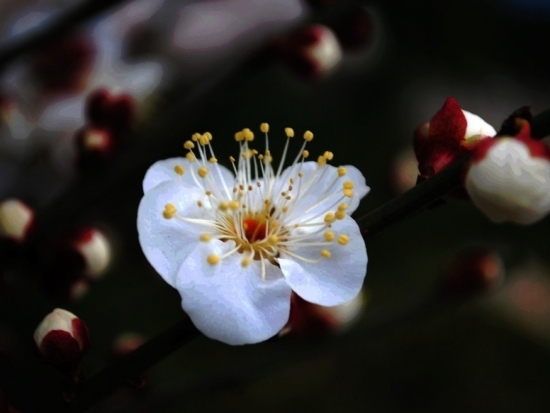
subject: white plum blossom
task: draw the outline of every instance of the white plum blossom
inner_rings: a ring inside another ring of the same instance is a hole
[[[465,184],[466,190],[476,206],[494,222],[512,222],[526,225],[531,224],[543,218],[550,210],[550,153],[543,142],[539,142],[528,138],[518,139],[510,137],[506,137],[492,140],[481,146],[474,153],[473,161],[466,175]]]
[[[267,136],[268,124],[262,124],[261,129],[265,134],[265,150],[262,154],[249,146],[255,135],[247,128],[234,135],[240,146],[240,157],[231,159],[233,173],[218,163],[210,143],[212,134],[196,134],[183,145],[188,151],[186,158],[173,158],[157,162],[147,171],[143,184],[144,196],[139,207],[137,224],[141,246],[148,260],[165,281],[178,290],[182,298],[182,306],[198,329],[207,336],[233,345],[259,342],[276,335],[288,322],[292,290],[307,302],[333,307],[353,299],[360,291],[366,272],[367,259],[366,248],[357,223],[349,216],[369,190],[360,171],[352,166],[335,167],[326,163],[334,157],[328,150],[314,162],[305,162],[310,153],[304,147],[314,137],[310,131],[305,132],[303,145],[292,165],[282,170],[290,140],[295,134],[291,128],[286,128],[287,140],[280,165],[274,167]]]

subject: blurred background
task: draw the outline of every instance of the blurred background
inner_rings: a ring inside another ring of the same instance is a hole
[[[185,155],[181,144],[195,132],[211,131],[221,164],[238,151],[232,135],[246,126],[258,133],[261,122],[269,122],[274,157],[281,153],[285,127],[315,132],[311,153],[335,152],[335,164],[353,164],[363,172],[371,191],[354,215],[358,218],[414,185],[417,173],[412,146],[412,131],[433,116],[449,95],[496,128],[515,109],[531,103],[534,115],[550,107],[549,5],[542,1],[496,0],[432,1],[215,0],[209,1],[139,0],[122,2],[79,25],[71,33],[4,65],[0,77],[0,202],[18,199],[5,219],[23,224],[15,240],[2,220],[0,308],[0,386],[12,407],[23,413],[50,406],[62,391],[62,375],[37,357],[31,335],[44,316],[58,306],[76,314],[89,326],[92,345],[82,364],[86,378],[94,375],[119,356],[183,319],[179,295],[158,276],[142,254],[137,237],[136,216],[144,173],[156,160]],[[549,219],[529,227],[492,224],[467,201],[451,200],[391,227],[367,241],[369,261],[362,302],[326,321],[328,316],[315,313],[321,329],[296,328],[296,333],[258,345],[232,347],[200,337],[151,368],[139,388],[125,388],[90,411],[105,412],[257,411],[382,412],[544,412],[550,401],[550,275]],[[0,50],[11,41],[49,23],[82,1],[4,1],[0,1]]]

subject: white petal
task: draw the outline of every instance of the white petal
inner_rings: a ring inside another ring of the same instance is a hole
[[[332,254],[330,258],[324,258],[318,263],[308,263],[282,252],[278,262],[287,281],[295,293],[307,301],[324,306],[330,306],[342,304],[354,298],[359,292],[366,274],[367,256],[365,244],[357,224],[352,218],[348,217],[334,223],[332,229],[337,235],[344,234],[349,237],[349,243],[343,246],[334,241],[330,246],[326,247]],[[289,251],[311,260],[317,260],[321,258],[320,252],[323,247],[314,246],[293,249]],[[322,234],[316,239],[311,241],[323,241]]]
[[[469,137],[482,135],[483,136],[490,136],[492,137],[496,135],[496,131],[491,125],[486,122],[480,117],[467,111],[464,110],[462,111],[466,118],[467,122],[467,129],[465,133],[465,138],[468,139]]]
[[[190,163],[186,158],[180,158],[174,158],[158,161],[151,166],[146,173],[143,183],[143,191],[147,192],[161,183],[170,180],[177,179],[191,186],[197,186],[190,172],[191,167],[195,170],[199,167],[197,162]],[[234,184],[235,179],[233,173],[223,166],[218,165],[221,175],[216,172],[216,167],[210,167],[210,174],[217,186],[221,189],[225,183],[230,189]],[[178,175],[173,168],[180,164],[185,170],[183,175]]]
[[[332,212],[336,209],[335,201],[348,203],[347,213],[351,214],[358,206],[361,198],[369,192],[370,188],[366,185],[364,175],[356,168],[349,165],[345,166],[347,174],[339,178],[337,171],[339,169],[331,165],[319,167],[317,162],[305,162],[303,166],[297,165],[288,168],[281,174],[281,178],[277,183],[279,190],[273,191],[277,193],[286,190],[290,178],[294,178],[295,182],[294,189],[291,195],[295,195],[299,189],[296,202],[292,205],[288,223],[303,220],[305,214],[310,216]],[[343,183],[351,180],[354,184],[353,196],[349,198],[343,196]],[[297,177],[298,172],[304,173],[301,178]]]
[[[200,241],[199,239],[202,227],[195,224],[186,223],[176,218],[165,219],[162,214],[167,203],[173,203],[181,216],[192,218],[202,217],[201,210],[197,205],[197,200],[204,200],[204,191],[175,180],[164,182],[147,192],[142,199],[138,211],[137,225],[140,243],[144,253],[150,263],[169,285],[174,286],[178,270],[186,258]]]
[[[261,266],[259,261],[253,261],[246,269],[241,266],[243,254],[235,253],[223,259],[216,265],[208,265],[207,258],[210,253],[221,255],[235,247],[235,242],[214,241],[199,244],[188,257],[179,271],[176,286],[182,297],[182,306],[197,328],[208,337],[233,345],[254,343],[266,340],[279,332],[288,320],[290,308],[290,298],[291,290],[285,281],[278,267],[266,262],[266,281],[261,279]]]

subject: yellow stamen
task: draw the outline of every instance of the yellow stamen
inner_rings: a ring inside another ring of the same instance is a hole
[[[338,172],[338,176],[341,177],[345,176],[347,172],[346,168],[342,166],[340,166],[337,171]]]
[[[326,241],[330,242],[334,240],[335,236],[334,232],[330,231],[326,231],[324,235]]]
[[[181,165],[177,165],[173,167],[175,168],[174,169],[175,173],[179,175],[183,175],[185,171],[184,167]]]
[[[353,190],[351,189],[345,189],[344,188],[343,193],[346,197],[351,198],[353,195]]]
[[[270,132],[269,131],[269,124],[267,123],[262,123],[260,126],[260,128],[261,132],[266,133]]]
[[[204,167],[200,167],[197,172],[198,172],[198,174],[201,178],[205,178],[206,177],[208,173],[208,169],[207,168],[203,166]]]
[[[331,256],[331,252],[329,250],[325,249],[323,249],[322,251],[321,249],[320,255],[325,258],[330,258]]]
[[[347,235],[343,234],[341,234],[338,238],[338,243],[341,245],[347,245],[349,241],[349,237]]]
[[[346,214],[344,210],[339,210],[335,212],[335,218],[339,220],[341,220],[345,218]]]
[[[211,240],[211,235],[206,233],[204,233],[200,235],[200,241],[203,242],[207,242]]]
[[[195,146],[193,142],[188,140],[189,141],[186,141],[183,145],[184,148],[188,150],[193,149]]]
[[[243,136],[246,141],[251,141],[254,139],[254,135],[252,131],[250,129],[246,128],[242,130],[242,132]]]
[[[285,127],[285,133],[288,138],[290,138],[294,137],[294,130],[291,128],[287,127],[286,129]]]
[[[195,161],[195,157],[193,153],[192,152],[188,152],[186,155],[186,157],[189,162],[193,162]]]
[[[335,221],[335,217],[334,213],[330,213],[330,212],[325,215],[324,220],[325,223],[330,224]]]
[[[207,262],[211,265],[215,265],[219,263],[220,262],[220,258],[218,255],[214,254],[209,254],[207,258]]]
[[[305,132],[303,138],[304,136],[304,140],[307,140],[305,141],[310,142],[313,138],[314,136],[312,132],[308,130],[308,131]]]

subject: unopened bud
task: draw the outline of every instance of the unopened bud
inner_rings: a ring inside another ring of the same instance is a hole
[[[448,98],[443,106],[434,116],[429,123],[420,126],[414,133],[414,149],[418,163],[419,172],[422,178],[428,178],[436,174],[451,163],[473,150],[481,141],[496,134],[495,129],[478,116],[463,110],[454,98]]]
[[[77,232],[73,242],[75,250],[83,257],[85,266],[84,271],[85,275],[92,279],[97,279],[102,276],[108,267],[111,261],[111,246],[109,241],[103,232],[95,228],[84,228]]]
[[[550,152],[543,142],[534,140],[529,137],[528,124],[525,124],[522,135],[517,138],[506,137],[491,141],[479,146],[474,153],[473,158],[465,179],[465,187],[473,203],[490,219],[495,222],[511,222],[527,225],[540,220],[550,211]]]
[[[286,39],[281,41],[278,49],[282,56],[294,71],[303,76],[313,78],[323,77],[332,71],[340,62],[342,58],[342,52],[341,47],[337,39],[332,30],[325,26],[319,25],[311,25],[300,28]]]
[[[306,301],[293,293],[291,297],[291,308],[289,320],[286,325],[279,334],[279,336],[306,337],[316,337],[334,333],[342,332],[351,326],[363,309],[366,301],[362,291],[357,296],[348,302],[340,305],[329,307],[320,306]]]
[[[498,254],[486,248],[473,248],[458,255],[444,274],[442,281],[442,291],[445,296],[449,296],[460,297],[489,291],[502,282],[505,274],[504,264]]]
[[[20,243],[24,241],[28,235],[30,229],[34,219],[34,212],[24,203],[17,199],[9,199],[1,202],[0,205],[0,237],[3,238],[12,240]]]
[[[104,88],[100,88],[90,93],[86,101],[85,114],[91,126],[102,129],[106,128],[117,131],[123,131],[127,130],[135,118],[136,112],[136,100],[130,95],[125,93],[115,94],[109,90]]]
[[[58,308],[46,316],[34,333],[34,339],[40,353],[46,362],[56,365],[60,365],[72,363],[78,361],[87,350],[89,346],[89,333],[87,327],[83,321],[73,314],[65,310]]]

